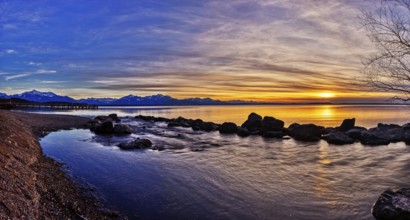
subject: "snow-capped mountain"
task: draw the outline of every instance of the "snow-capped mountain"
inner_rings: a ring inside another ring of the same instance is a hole
[[[36,90],[32,90],[32,91],[25,92],[21,94],[17,94],[9,96],[11,98],[18,98],[30,101],[37,102],[69,102],[73,103],[77,102],[76,100],[70,97],[66,96],[61,96],[54,94],[56,93],[48,92],[41,92]]]
[[[7,99],[10,97],[5,93],[0,93],[0,99]]]
[[[17,98],[35,102],[59,102],[82,103],[97,105],[138,106],[150,105],[154,106],[177,105],[214,105],[233,104],[233,102],[225,101],[214,100],[209,98],[198,98],[176,99],[170,96],[159,94],[150,96],[140,97],[142,96],[129,95],[118,99],[112,98],[88,98],[76,100],[70,97],[66,96],[61,96],[56,94],[52,92],[43,92],[35,90],[30,91],[26,92],[20,94],[8,95],[4,93],[0,93],[0,98],[6,99],[11,98]],[[240,101],[234,101],[234,104],[249,104],[252,102]]]
[[[81,99],[77,100],[77,102],[82,103],[84,103],[92,105],[109,105],[118,99],[112,98],[87,98],[85,99]]]

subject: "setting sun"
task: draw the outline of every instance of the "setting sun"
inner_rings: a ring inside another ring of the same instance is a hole
[[[335,96],[335,94],[333,93],[321,93],[320,92],[319,97],[326,98],[331,98]]]

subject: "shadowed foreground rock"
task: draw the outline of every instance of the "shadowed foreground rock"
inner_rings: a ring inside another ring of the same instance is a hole
[[[60,165],[53,160],[43,155],[37,137],[42,136],[50,132],[62,129],[79,128],[84,128],[89,119],[75,116],[49,115],[23,113],[4,111],[0,111],[0,215],[0,219],[115,219],[119,218],[117,214],[103,210],[96,200],[89,196],[86,196],[82,190],[73,182],[69,178],[65,173],[60,170]]]
[[[222,124],[219,128],[219,132],[222,134],[232,134],[237,132],[238,128],[238,126],[234,123],[230,122],[226,122]]]
[[[389,189],[389,190],[384,191],[373,206],[372,211],[373,216],[377,219],[384,220],[406,220],[410,219],[410,189],[401,189],[395,192]]]
[[[138,138],[128,142],[122,143],[119,144],[118,147],[125,150],[138,149],[143,149],[150,148],[152,146],[152,142],[148,139],[140,139]]]

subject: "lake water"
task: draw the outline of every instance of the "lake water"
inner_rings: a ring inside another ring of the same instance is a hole
[[[372,205],[381,193],[388,188],[409,187],[410,165],[410,148],[403,143],[396,143],[386,146],[372,147],[364,146],[359,143],[341,146],[330,145],[324,141],[313,143],[304,143],[289,139],[267,139],[257,136],[242,138],[235,135],[222,135],[216,132],[193,131],[189,128],[168,128],[164,122],[156,123],[137,120],[132,117],[125,117],[122,121],[133,128],[134,134],[127,136],[98,136],[87,130],[62,131],[49,134],[40,141],[45,153],[55,159],[66,164],[68,170],[76,179],[91,185],[109,208],[120,211],[131,219],[373,219],[370,212]],[[410,109],[405,106],[343,106],[222,106],[186,107],[140,107],[102,108],[97,111],[52,112],[89,116],[118,112],[119,116],[149,115],[167,117],[201,118],[208,121],[218,122],[231,121],[241,124],[250,112],[274,116],[285,121],[288,125],[293,122],[312,123],[329,126],[339,125],[344,118],[356,117],[359,125],[368,127],[375,126],[378,122],[402,124],[408,122]],[[164,151],[144,150],[125,151],[118,148],[117,144],[137,137],[150,139],[154,145],[166,147]],[[199,152],[190,150],[198,147],[206,150]]]
[[[282,120],[288,125],[295,122],[302,123],[313,123],[324,126],[335,126],[340,125],[341,121],[346,118],[357,118],[357,125],[368,127],[376,126],[378,122],[402,124],[410,121],[410,106],[402,105],[288,105],[268,106],[176,106],[144,107],[102,107],[98,110],[57,111],[30,110],[32,112],[79,115],[84,116],[106,115],[112,113],[116,113],[120,116],[134,116],[139,114],[170,118],[175,118],[180,116],[193,119],[200,118],[206,121],[210,121],[218,123],[228,122],[243,123],[251,112],[257,113],[263,116],[272,116]]]

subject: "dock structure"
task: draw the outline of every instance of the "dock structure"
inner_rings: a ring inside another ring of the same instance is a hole
[[[93,105],[82,103],[78,103],[56,102],[47,102],[43,103],[31,102],[22,102],[10,100],[5,102],[0,102],[0,109],[39,109],[60,110],[94,110],[98,109],[98,105]]]

